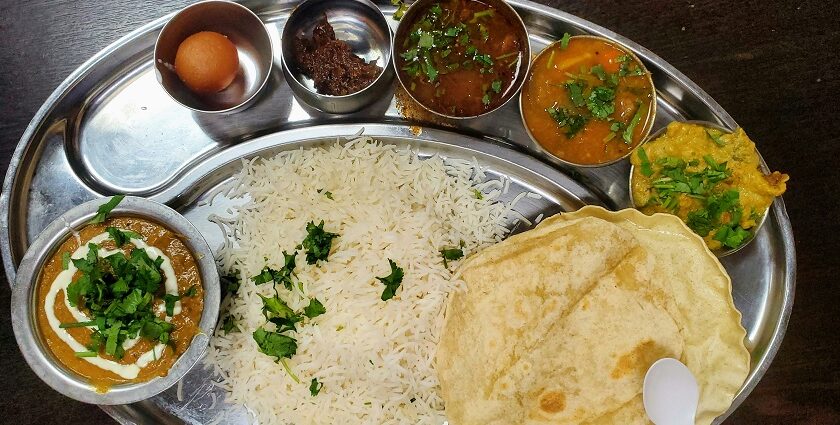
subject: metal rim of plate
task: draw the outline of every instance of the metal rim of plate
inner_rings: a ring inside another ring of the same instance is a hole
[[[12,156],[0,196],[0,246],[7,277],[13,283],[17,266],[29,241],[45,227],[41,222],[87,200],[115,193],[115,188],[126,187],[123,179],[111,184],[86,161],[66,163],[70,159],[46,154],[68,155],[85,151],[84,140],[75,140],[82,125],[69,113],[88,113],[108,102],[101,97],[118,96],[112,86],[134,84],[151,69],[151,55],[156,34],[173,13],[135,30],[99,52],[73,72],[47,99],[28,126]],[[424,127],[424,131],[418,138],[413,136],[391,105],[384,115],[378,112],[344,119],[313,113],[304,107],[305,117],[290,114],[301,112],[292,104],[292,112],[285,111],[288,125],[256,127],[232,135],[219,131],[208,136],[218,144],[195,154],[187,162],[152,186],[131,187],[125,193],[148,197],[165,203],[191,218],[196,201],[207,195],[196,188],[178,187],[189,183],[190,169],[222,159],[225,154],[271,142],[272,137],[255,138],[279,131],[277,143],[271,149],[282,149],[285,138],[310,139],[313,130],[325,134],[345,130],[342,135],[351,135],[361,127],[382,130],[399,140],[436,146],[431,136],[451,137],[454,143],[471,141],[496,153],[484,156],[503,168],[512,165],[510,158],[524,161],[526,174],[549,181],[553,178],[571,176],[595,194],[610,208],[629,207],[626,184],[629,165],[621,163],[593,171],[569,167],[540,154],[536,148],[528,145],[524,131],[513,127],[503,128],[510,110],[507,106],[493,115],[493,122],[479,121],[455,128],[455,132],[442,132]],[[796,266],[793,234],[783,200],[777,197],[772,207],[771,217],[748,249],[721,260],[733,278],[733,294],[736,304],[747,303],[742,323],[749,318],[747,340],[753,358],[750,373],[729,410],[714,421],[719,424],[740,405],[761,379],[779,348],[787,326],[794,298]],[[609,30],[564,12],[524,0],[509,1],[523,18],[529,31],[532,45],[545,46],[564,32],[600,35],[622,43],[638,55],[653,74],[660,102],[654,130],[664,124],[660,119],[695,119],[713,122],[732,130],[738,125],[727,112],[687,77],[647,49]],[[190,418],[188,409],[162,405],[166,392],[152,400],[124,406],[103,406],[103,410],[122,423],[137,423],[139,418],[170,423],[199,421]],[[253,10],[268,25],[280,25],[297,2],[245,0],[244,4]],[[43,185],[61,178],[81,188],[74,194],[46,193]],[[308,126],[348,122],[355,123],[375,123],[328,129]],[[254,139],[230,148],[218,141],[225,136],[235,142]],[[377,2],[389,18],[396,8],[387,2]],[[203,129],[218,130],[200,121],[203,117],[192,115]],[[760,284],[747,279],[755,273],[762,273]],[[63,137],[58,148],[49,137]],[[57,174],[43,177],[38,171]],[[270,152],[269,146],[263,146],[261,152]],[[283,91],[276,86],[268,89]],[[80,111],[77,102],[84,103]]]

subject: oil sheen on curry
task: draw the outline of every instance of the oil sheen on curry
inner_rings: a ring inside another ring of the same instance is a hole
[[[473,0],[451,0],[433,4],[410,24],[410,32],[403,45],[398,47],[397,68],[411,95],[424,106],[443,115],[459,117],[472,117],[494,109],[510,97],[520,60],[529,60],[521,56],[526,40],[519,39],[516,25],[511,18],[482,2]]]
[[[159,224],[136,217],[114,217],[97,224],[90,224],[62,244],[45,266],[39,278],[37,294],[37,321],[39,330],[47,346],[59,362],[72,371],[88,379],[98,391],[105,392],[113,385],[132,382],[143,382],[159,376],[165,376],[178,357],[186,351],[193,338],[199,331],[198,325],[203,307],[203,291],[198,267],[193,255],[176,234]]]
[[[583,36],[570,37],[567,33],[563,39],[546,48],[534,61],[522,91],[521,106],[525,125],[534,139],[548,152],[568,162],[579,165],[599,165],[608,163],[628,155],[650,131],[655,113],[655,97],[650,75],[634,55],[615,44],[599,37]]]

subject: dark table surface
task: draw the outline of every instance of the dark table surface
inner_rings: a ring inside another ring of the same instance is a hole
[[[840,23],[840,2],[796,1],[656,0],[588,1],[538,0],[612,29],[649,48],[688,76],[715,98],[752,136],[769,165],[792,175],[785,198],[795,234],[798,266],[796,299],[786,337],[779,353],[763,380],[727,423],[742,424],[840,424],[840,340],[837,329],[840,322],[840,288],[838,284],[840,245],[840,116]],[[146,2],[123,0],[0,0],[0,164],[5,174],[11,154],[31,117],[56,86],[75,68],[103,47],[139,26],[189,3],[181,0]],[[74,402],[51,390],[32,373],[20,355],[9,322],[10,291],[4,274],[0,274],[0,360],[3,364],[1,376],[0,417],[4,423],[29,424],[57,423],[72,424],[109,423],[109,418],[96,407]]]

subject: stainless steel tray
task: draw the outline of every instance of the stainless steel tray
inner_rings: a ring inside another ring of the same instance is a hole
[[[119,193],[150,197],[178,209],[197,226],[213,247],[218,245],[220,230],[206,220],[208,214],[225,209],[218,197],[211,208],[203,201],[238,168],[238,159],[333,141],[338,136],[350,136],[361,130],[386,142],[413,147],[423,155],[438,154],[456,158],[475,159],[492,175],[512,178],[509,198],[524,190],[541,193],[544,199],[523,198],[516,209],[528,218],[598,203],[614,209],[628,207],[628,161],[597,169],[569,168],[539,153],[522,127],[516,101],[485,118],[444,129],[428,122],[419,136],[412,134],[389,93],[379,103],[354,115],[337,117],[323,114],[297,103],[283,78],[279,58],[279,39],[285,20],[296,2],[249,0],[242,2],[261,16],[275,41],[275,66],[266,91],[251,109],[230,116],[208,115],[191,112],[172,101],[156,83],[152,63],[154,42],[166,16],[127,35],[88,60],[60,85],[36,114],[14,152],[0,197],[0,247],[8,280],[13,283],[17,266],[29,243],[47,224],[67,209],[94,198]],[[793,301],[796,268],[793,236],[783,200],[777,199],[764,226],[749,247],[721,260],[732,277],[734,302],[742,313],[752,362],[750,375],[724,419],[746,398],[769,366],[783,338]],[[738,125],[713,99],[677,70],[646,49],[606,29],[565,13],[524,0],[511,1],[528,27],[532,51],[538,52],[565,32],[597,34],[620,41],[636,52],[653,74],[659,97],[656,129],[677,118],[712,121],[731,129]],[[183,379],[181,401],[176,387],[142,403],[102,408],[121,423],[207,423],[227,408],[229,421],[244,422],[248,419],[246,410],[223,403],[224,393],[211,385],[211,373],[196,368]],[[385,1],[379,5],[389,17],[396,8]]]

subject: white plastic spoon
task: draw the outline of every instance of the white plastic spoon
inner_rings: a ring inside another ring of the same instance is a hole
[[[643,393],[643,401],[646,412],[651,421],[657,425],[693,425],[699,397],[699,391],[697,383],[693,375],[687,367],[678,360],[670,358],[663,358],[654,363],[647,372],[644,380]]]

